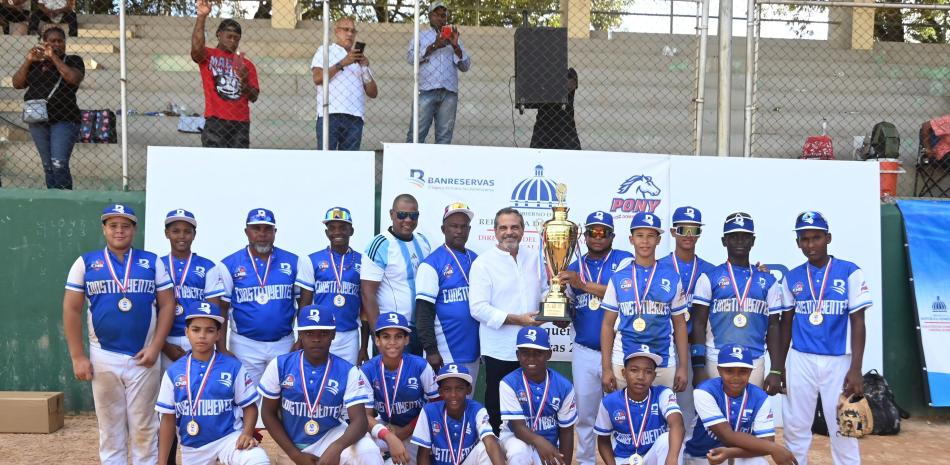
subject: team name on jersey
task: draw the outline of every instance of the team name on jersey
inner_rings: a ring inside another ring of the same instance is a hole
[[[425,401],[422,399],[418,399],[413,401],[408,401],[396,402],[392,407],[392,415],[398,415],[412,412],[416,409],[420,409],[425,405]],[[385,412],[385,404],[381,401],[374,402],[376,411],[379,412]]]
[[[632,316],[638,314],[661,315],[666,315],[670,313],[670,309],[668,303],[645,300],[640,308],[638,309],[635,302],[631,301],[622,301],[618,304],[620,312],[625,316]]]
[[[469,298],[468,296],[469,290],[469,286],[463,286],[461,287],[441,290],[442,297],[442,301],[447,304],[451,303],[464,302],[468,302]]]
[[[177,299],[181,299],[204,300],[204,289],[196,287],[188,286],[175,286],[175,294]]]
[[[196,416],[215,416],[224,413],[229,412],[233,410],[233,399],[203,399],[198,401]],[[191,416],[191,403],[186,399],[175,403],[176,412],[180,416]]]
[[[667,427],[663,427],[644,431],[644,435],[643,444],[651,444],[655,442],[658,437],[667,431]],[[616,441],[621,444],[628,445],[632,445],[632,434],[628,433],[616,432],[614,436]]]
[[[754,299],[746,299],[743,303],[740,310],[738,299],[734,298],[723,299],[715,300],[711,310],[712,313],[720,313],[737,312],[741,311],[746,313],[759,314],[768,316],[769,313],[767,301]]]
[[[324,294],[325,293],[343,294],[354,295],[358,295],[360,291],[360,283],[353,283],[345,281],[342,282],[342,292],[338,287],[336,281],[316,281],[314,288],[314,293]]]
[[[284,411],[291,415],[301,417],[311,417],[305,402],[295,402],[283,397],[282,402],[282,407]],[[333,418],[340,418],[342,409],[342,406],[327,406],[319,405],[317,408],[313,418],[322,418],[326,417]]]
[[[86,291],[86,295],[90,296],[102,294],[118,294],[123,292],[113,280],[100,280],[96,281],[88,281],[85,283]],[[156,288],[154,280],[144,279],[130,279],[125,293],[139,293],[154,294]]]
[[[265,286],[265,291],[270,299],[291,299],[293,295],[292,292],[293,285],[289,284],[274,284]],[[259,285],[247,288],[235,288],[234,290],[237,303],[246,303],[254,301],[256,296],[260,290]]]
[[[828,315],[842,315],[847,314],[848,308],[848,301],[833,301],[825,300],[822,304],[821,313]],[[811,314],[815,309],[817,302],[813,300],[809,300],[805,301],[796,301],[795,314]]]

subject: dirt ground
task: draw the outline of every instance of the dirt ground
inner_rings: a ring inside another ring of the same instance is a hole
[[[27,434],[0,434],[0,464],[11,465],[57,464],[64,463],[83,465],[93,465],[98,463],[98,434],[95,417],[91,415],[66,417],[65,428],[49,435]],[[889,465],[899,463],[903,465],[932,465],[941,462],[946,455],[947,444],[937,439],[950,437],[950,421],[932,421],[920,418],[913,418],[902,423],[902,434],[895,436],[874,436],[861,440],[862,463],[866,465]],[[811,465],[832,465],[827,437],[816,436],[809,461]],[[265,435],[263,445],[274,462],[277,452],[276,444]]]

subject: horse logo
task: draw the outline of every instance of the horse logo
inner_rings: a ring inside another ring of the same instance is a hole
[[[654,182],[651,176],[639,174],[630,177],[621,184],[617,192],[619,194],[625,194],[628,192],[632,192],[639,195],[642,198],[646,198],[649,196],[656,196],[660,194],[661,190]]]

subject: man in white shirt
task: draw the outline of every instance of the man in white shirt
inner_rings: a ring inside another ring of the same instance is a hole
[[[329,121],[328,150],[359,150],[362,135],[365,97],[374,98],[378,95],[378,89],[369,66],[369,61],[364,54],[362,47],[354,47],[357,32],[354,19],[350,17],[345,17],[336,21],[334,30],[335,42],[329,46]],[[314,83],[317,87],[317,118],[316,132],[318,149],[323,149],[322,130],[325,110],[323,100],[323,47],[321,46],[314,55],[311,66]]]
[[[473,263],[471,270],[469,297],[472,316],[480,322],[479,335],[487,385],[485,403],[493,429],[498,433],[501,422],[499,394],[497,387],[505,375],[519,367],[515,350],[516,335],[522,326],[536,326],[540,324],[534,319],[547,283],[541,277],[541,266],[539,253],[529,249],[520,249],[520,243],[524,233],[524,219],[518,211],[512,208],[503,208],[495,214],[494,231],[498,244],[478,257]]]

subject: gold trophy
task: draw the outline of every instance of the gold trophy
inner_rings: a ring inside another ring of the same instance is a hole
[[[560,284],[557,275],[568,267],[574,255],[578,240],[579,226],[567,219],[569,208],[564,205],[567,187],[564,183],[559,183],[556,187],[556,194],[559,205],[552,207],[554,217],[545,222],[542,228],[543,234],[542,249],[547,268],[551,274],[548,293],[540,304],[539,313],[534,319],[545,322],[556,321],[571,321],[571,303],[564,291],[564,286]]]

